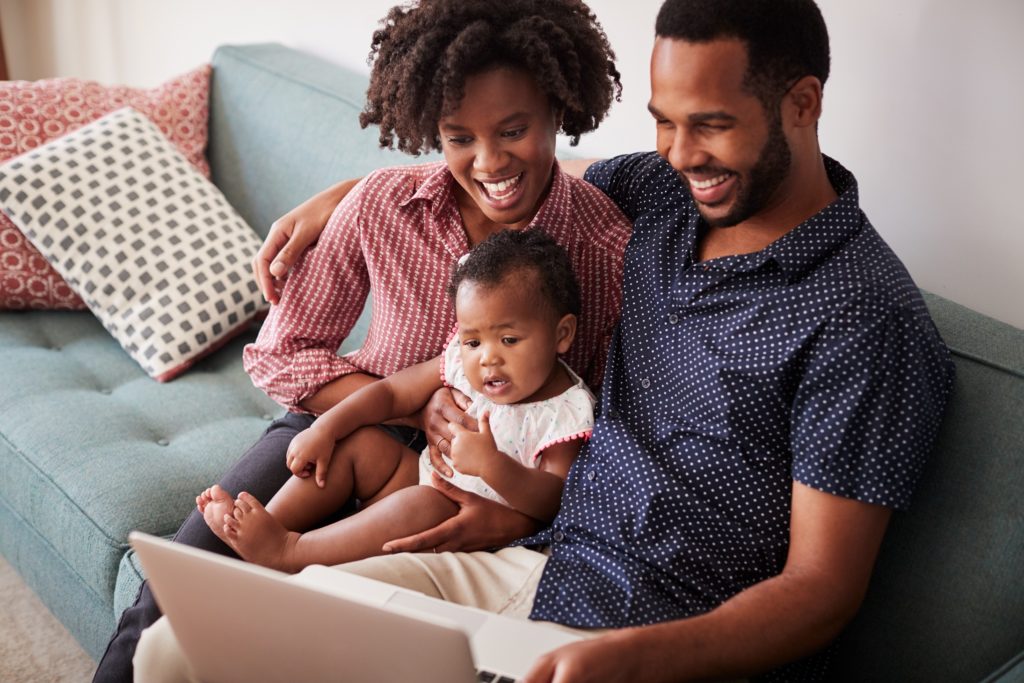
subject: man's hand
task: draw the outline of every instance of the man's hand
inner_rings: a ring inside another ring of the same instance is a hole
[[[315,425],[301,432],[295,436],[289,445],[286,456],[286,465],[293,474],[301,478],[307,478],[313,473],[318,487],[323,488],[336,443],[334,439],[323,430],[317,428]]]
[[[457,471],[467,475],[487,478],[488,473],[497,458],[508,458],[497,449],[489,424],[489,414],[485,412],[478,421],[479,431],[471,431],[456,423],[449,423],[451,434],[449,456]]]
[[[643,651],[629,645],[628,629],[610,633],[606,635],[565,645],[538,658],[522,682],[527,683],[652,683],[657,680],[657,661],[644,661]]]
[[[439,525],[415,535],[387,542],[382,548],[388,553],[429,551],[435,549],[439,552],[488,550],[530,535],[538,531],[538,524],[535,520],[504,505],[458,488],[432,473],[432,485],[460,507],[458,513]]]
[[[267,236],[253,260],[252,269],[265,299],[272,304],[278,304],[281,290],[288,273],[303,252],[318,239],[337,205],[356,184],[357,180],[345,180],[315,195],[287,213],[273,223]]]
[[[449,477],[454,473],[441,456],[450,454],[452,434],[449,425],[453,423],[471,431],[478,429],[476,420],[466,414],[470,401],[465,395],[454,389],[444,387],[437,390],[419,414],[421,429],[425,432],[432,466],[439,472]]]

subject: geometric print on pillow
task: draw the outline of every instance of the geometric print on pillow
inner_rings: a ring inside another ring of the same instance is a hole
[[[231,207],[218,189],[191,165],[150,120],[133,109],[126,107],[0,165],[0,206],[82,299],[108,330],[151,377],[165,382],[186,369],[196,360],[243,330],[265,305],[249,266],[262,241]]]
[[[203,174],[209,177],[209,167],[206,159],[209,82],[211,69],[208,64],[171,79],[154,88],[137,88],[120,85],[109,85],[73,78],[56,78],[33,81],[0,81],[0,162],[19,155],[72,131],[122,107],[131,106],[149,118]],[[85,304],[6,216],[0,213],[0,309],[86,309]]]

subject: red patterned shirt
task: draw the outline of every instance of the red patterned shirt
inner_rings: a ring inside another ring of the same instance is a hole
[[[439,355],[455,322],[454,308],[445,291],[454,264],[470,247],[453,190],[455,180],[443,162],[379,169],[362,180],[337,207],[316,245],[301,257],[287,280],[279,305],[272,307],[256,341],[244,349],[244,364],[255,385],[292,411],[303,411],[299,404],[334,379],[356,371],[381,377]],[[593,388],[600,384],[606,353],[620,311],[623,256],[632,224],[604,194],[586,182],[562,173],[556,162],[550,192],[527,229],[540,228],[568,250],[581,288],[582,309],[576,338],[564,360]],[[340,358],[336,350],[352,329],[371,294],[372,316],[366,339],[361,348]]]

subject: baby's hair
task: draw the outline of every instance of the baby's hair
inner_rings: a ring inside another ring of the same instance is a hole
[[[462,283],[471,282],[491,289],[502,283],[510,274],[524,270],[532,271],[540,290],[537,294],[543,299],[559,318],[567,314],[579,315],[581,306],[579,288],[567,251],[539,229],[534,229],[503,230],[490,236],[472,249],[467,258],[454,269],[447,291],[449,296],[454,300]]]
[[[603,29],[590,9],[580,0],[423,0],[393,7],[373,36],[370,57],[372,68],[365,107],[359,118],[361,126],[379,125],[379,144],[415,155],[430,149],[441,150],[438,122],[459,107],[467,77],[501,66],[519,68],[530,74],[553,108],[562,114],[562,129],[576,145],[581,134],[595,129],[621,91],[620,75],[614,64],[615,57]]]

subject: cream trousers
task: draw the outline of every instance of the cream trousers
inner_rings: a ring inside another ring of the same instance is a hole
[[[400,554],[373,558],[337,566],[337,570],[350,572],[413,590],[448,601],[518,618],[528,618],[537,588],[547,558],[545,554],[524,548],[504,548],[497,552]],[[165,616],[143,632],[133,661],[136,683],[198,682],[185,659]],[[590,637],[605,631],[571,629],[557,625],[561,628]]]

